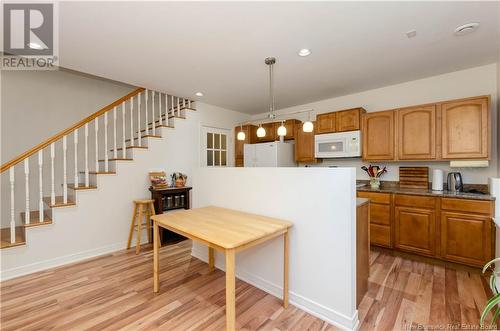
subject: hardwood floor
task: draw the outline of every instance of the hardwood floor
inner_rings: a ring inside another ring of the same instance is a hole
[[[223,330],[225,323],[225,284],[223,271],[209,272],[208,265],[190,256],[190,240],[160,249],[160,277],[161,281],[160,294],[154,294],[152,290],[152,250],[147,250],[136,256],[133,251],[121,252],[7,281],[1,283],[1,330],[199,330]],[[375,251],[371,255],[371,272],[369,290],[359,307],[361,330],[401,330],[406,325],[477,324],[479,313],[489,295],[488,284],[477,271],[471,272],[390,255],[384,252]],[[237,327],[241,330],[312,330],[329,331],[338,329],[292,306],[284,310],[280,300],[246,283],[237,280]]]

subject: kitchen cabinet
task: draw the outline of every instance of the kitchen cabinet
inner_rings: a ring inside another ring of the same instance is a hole
[[[436,159],[436,105],[427,105],[407,108],[397,110],[398,154],[398,160],[429,160]]]
[[[490,114],[489,105],[489,96],[478,97],[446,102],[441,103],[441,121],[442,159],[488,159],[490,146],[491,134]]]
[[[367,291],[368,291],[368,280],[370,269],[369,255],[370,257],[369,222],[370,217],[369,210],[370,201],[362,203],[357,203],[356,220],[356,306],[358,307]]]
[[[362,117],[362,156],[363,160],[395,160],[395,154],[394,149],[395,143],[395,112],[391,110],[389,111],[384,111],[364,114]]]
[[[235,127],[235,140],[234,138],[235,144],[235,167],[243,167],[244,159],[243,147],[245,143],[246,144],[254,143],[254,140],[256,136],[256,127],[253,125],[244,125],[240,127],[240,126]],[[237,135],[240,130],[245,133],[245,140],[241,141],[237,139]]]
[[[370,199],[370,244],[390,248],[392,247],[392,237],[391,233],[392,228],[391,205],[391,194],[387,193],[363,192],[357,192],[358,197]]]
[[[436,203],[437,199],[432,197],[424,197],[398,194],[395,197],[394,217],[395,247],[400,250],[424,255],[433,256],[436,254]]]
[[[349,109],[336,112],[336,126],[335,131],[340,132],[360,130],[361,126],[361,115],[367,112],[362,108],[355,108],[353,109]]]
[[[315,130],[309,133],[303,132],[302,128],[302,124],[298,124],[300,125],[295,125],[294,129],[295,141],[295,162],[302,162],[306,163],[317,162],[315,155],[314,140]],[[317,123],[313,122],[315,129]]]
[[[255,133],[255,143],[267,142],[271,142],[276,140],[278,136],[276,132],[277,128],[274,122],[270,123],[267,123],[260,125],[265,129],[266,133],[264,137],[258,137]]]
[[[332,133],[336,132],[336,116],[337,112],[332,112],[328,113],[318,114],[316,117],[317,128],[316,129],[316,134],[319,134]]]
[[[443,198],[442,201],[441,224],[441,257],[447,260],[482,267],[485,263],[494,258],[495,241],[494,234],[494,228],[492,224],[493,205],[489,202]]]
[[[295,139],[294,134],[295,136],[295,126],[299,126],[302,127],[300,121],[293,119],[288,120],[284,121],[284,125],[286,128],[287,133],[284,137],[284,140],[291,140]],[[275,122],[274,125],[274,129],[276,133],[276,139],[277,139],[281,138],[277,135],[277,131],[279,127],[280,127],[282,122],[281,121],[279,122]]]

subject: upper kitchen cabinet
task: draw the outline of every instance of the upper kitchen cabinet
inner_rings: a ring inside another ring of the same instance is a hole
[[[265,129],[266,133],[264,137],[257,137],[255,134],[255,143],[266,142],[270,142],[275,141],[277,137],[277,132],[276,134],[277,128],[274,122],[270,123],[266,123],[261,126]]]
[[[436,159],[436,105],[429,105],[406,108],[397,110],[398,152],[398,160],[429,160]]]
[[[389,111],[384,111],[364,114],[362,117],[362,156],[363,160],[394,160],[395,156],[394,148],[395,144],[395,111],[391,110]]]
[[[235,167],[242,167],[243,165],[244,152],[243,149],[244,144],[254,143],[254,138],[256,135],[256,127],[253,125],[243,125],[240,129],[240,126],[235,127]],[[245,140],[237,140],[237,134],[242,130],[245,134]]]
[[[336,132],[336,116],[337,112],[332,112],[328,113],[318,114],[316,117],[316,121],[317,125],[316,130],[316,134],[319,134],[332,133]]]
[[[284,137],[285,140],[290,140],[295,139],[294,134],[295,130],[295,126],[299,126],[302,127],[300,121],[295,119],[292,119],[284,121],[284,125],[286,128],[287,133]],[[277,133],[278,128],[281,126],[281,122],[275,122],[275,130]],[[279,139],[279,137],[276,133],[276,138]]]
[[[314,137],[316,132],[314,131],[309,133],[302,131],[302,126],[302,124],[295,125],[294,131],[295,133],[295,162],[302,162],[307,163],[316,162],[315,153],[314,143],[315,139]],[[315,129],[317,123],[313,122]]]
[[[361,115],[367,112],[362,108],[355,108],[336,112],[336,118],[335,122],[336,126],[336,132],[340,132],[360,130],[361,122]]]
[[[442,155],[442,159],[489,159],[489,153],[491,134],[489,100],[489,96],[478,97],[441,103],[441,111]]]

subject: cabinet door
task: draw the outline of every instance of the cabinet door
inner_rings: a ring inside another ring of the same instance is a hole
[[[394,150],[394,111],[384,111],[364,114],[362,117],[362,122],[363,160],[394,160],[395,155]]]
[[[362,113],[365,113],[365,110],[362,108],[354,108],[356,109],[351,109],[340,111],[336,113],[336,132],[352,131],[356,130],[360,130],[361,121],[360,118]]]
[[[255,133],[256,127],[252,125],[245,125],[243,126],[239,126],[235,127],[235,139],[234,137],[235,145],[235,163],[238,164],[238,162],[244,163],[243,162],[244,155],[243,151],[243,147],[245,143],[246,144],[253,143],[255,138]],[[245,134],[245,140],[241,141],[237,139],[237,135],[240,130],[244,132]],[[240,161],[237,160],[240,159]]]
[[[405,207],[395,207],[395,247],[401,250],[416,253],[432,256],[435,255],[435,245],[436,239],[435,235],[436,225],[435,214],[434,210],[421,209]]]
[[[489,158],[490,123],[489,102],[489,97],[481,97],[467,100],[446,102],[441,104],[442,130],[442,159],[458,159]]]
[[[445,212],[441,212],[441,253],[443,258],[451,261],[473,265],[480,267],[493,258],[492,247],[492,230],[490,217],[463,213]]]
[[[398,158],[401,160],[428,160],[436,158],[436,105],[416,107],[397,110],[398,126]]]
[[[318,114],[316,118],[317,127],[316,132],[318,134],[328,133],[332,133],[335,132],[336,128],[336,113],[334,112],[332,113]]]
[[[314,144],[314,137],[315,133],[314,131],[309,133],[303,132],[302,125],[295,125],[295,162],[316,162]],[[314,127],[316,127],[316,123],[313,121]]]
[[[265,129],[266,133],[264,137],[257,137],[256,135],[256,142],[271,142],[276,140],[277,135],[276,133],[277,127],[275,127],[275,123],[274,122],[272,123],[268,123],[262,124],[262,127]]]

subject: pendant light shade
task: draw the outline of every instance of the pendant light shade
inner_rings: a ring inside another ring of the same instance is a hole
[[[303,132],[307,132],[308,133],[313,132],[314,128],[314,126],[312,122],[310,120],[310,112],[308,112],[308,119],[303,124]]]
[[[259,129],[258,127],[256,134],[257,134],[257,137],[261,138],[266,136],[266,131],[263,127],[259,125]]]
[[[243,132],[242,127],[242,125],[240,125],[240,130],[237,134],[237,140],[242,141],[244,141],[246,137],[245,132]]]
[[[287,130],[285,126],[284,127],[284,122],[282,121],[280,126],[278,127],[277,132],[278,136],[286,136],[287,132]]]

